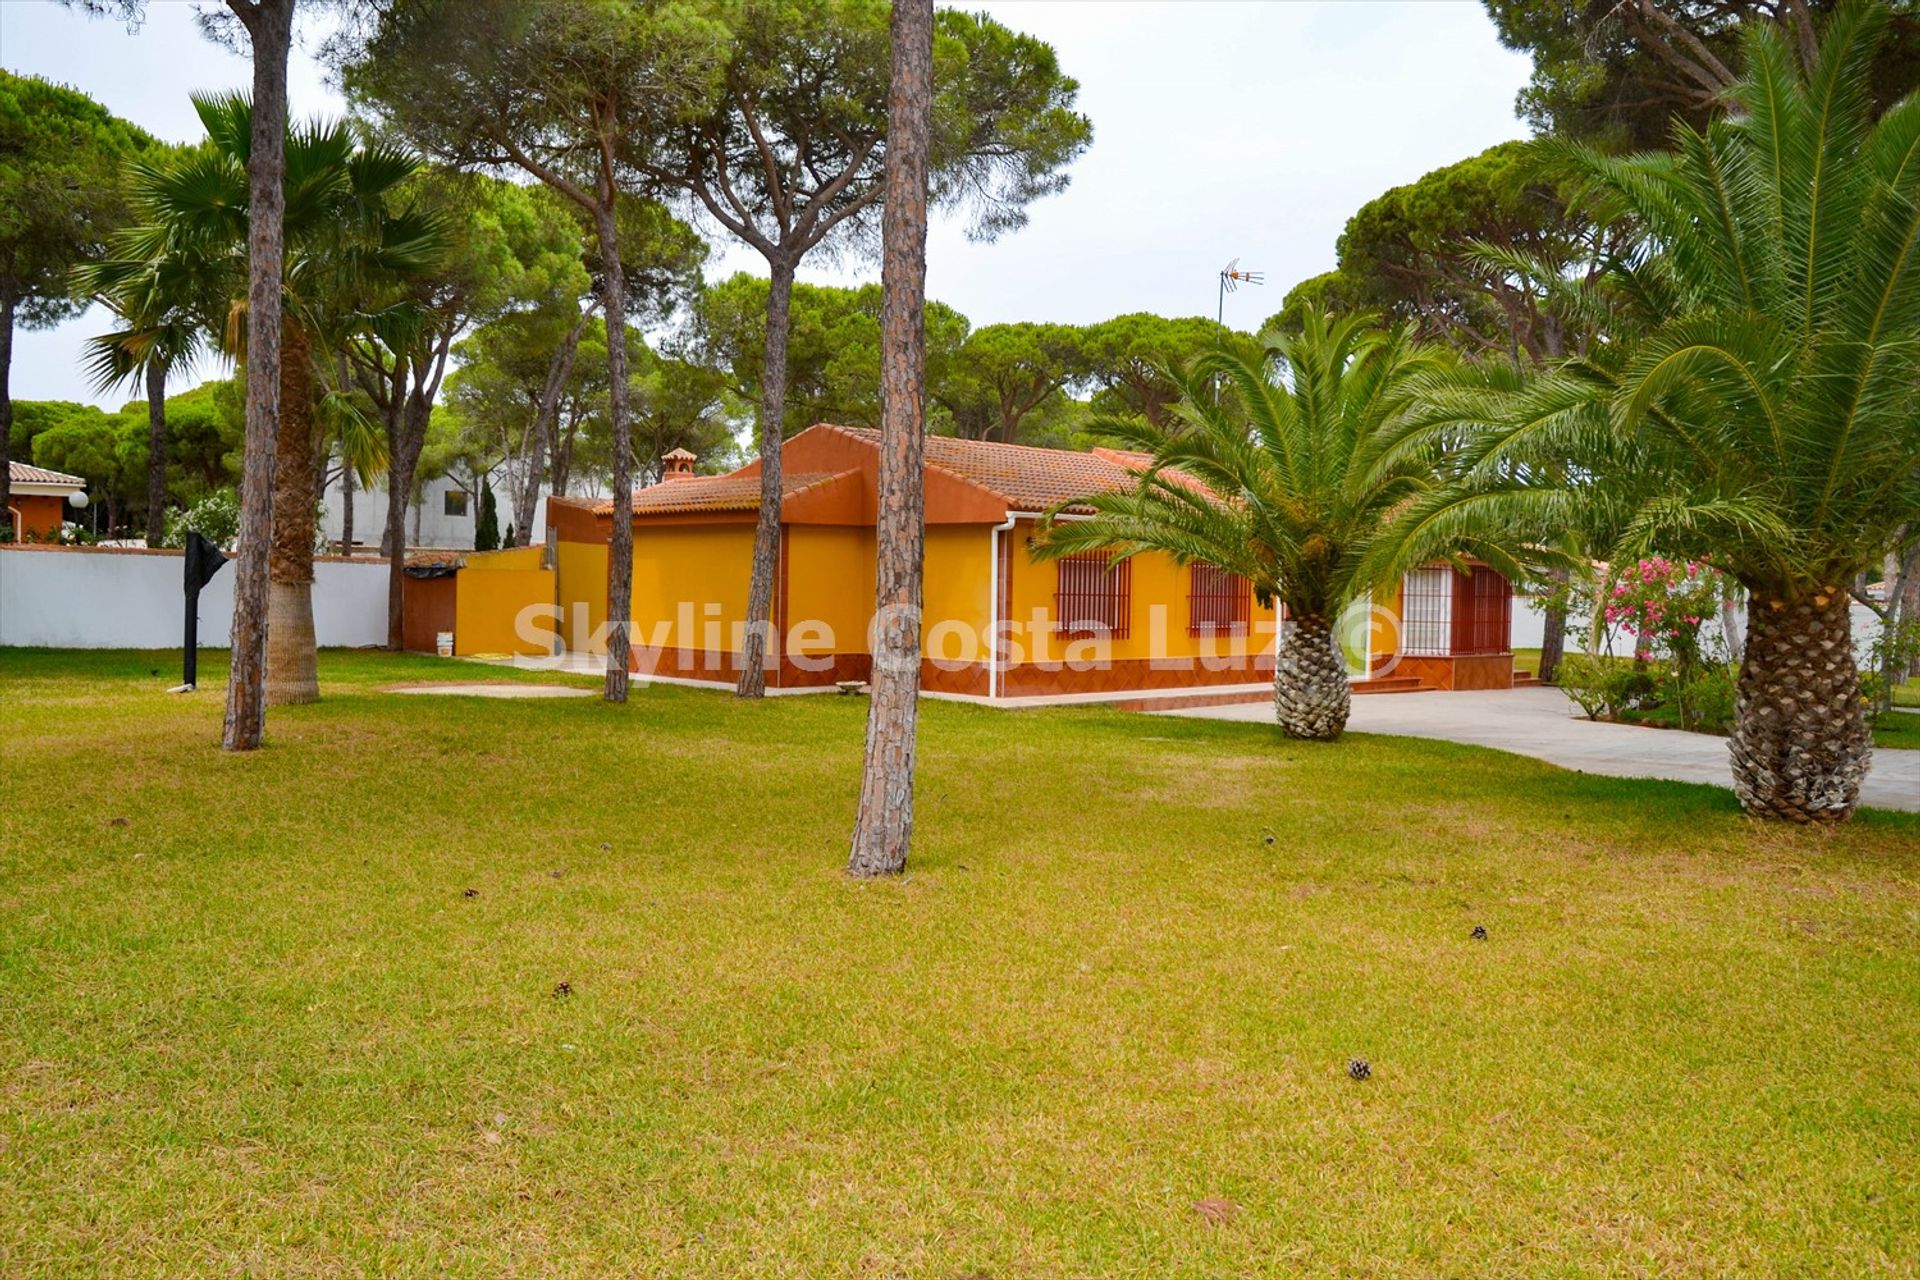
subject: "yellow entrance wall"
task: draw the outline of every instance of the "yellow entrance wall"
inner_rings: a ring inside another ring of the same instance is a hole
[[[923,587],[923,654],[930,658],[967,663],[985,661],[989,653],[990,596],[989,591],[992,535],[990,525],[934,525],[926,529]]]
[[[796,656],[868,653],[868,628],[873,612],[875,569],[873,529],[862,526],[790,525],[786,532],[786,651]]]
[[[735,626],[745,623],[754,527],[743,524],[641,527],[636,531],[633,605],[634,645],[722,652],[737,651]],[[789,652],[806,655],[867,653],[875,581],[874,532],[865,526],[792,525],[786,529],[785,614]],[[926,635],[940,644],[943,657],[966,662],[984,660],[989,616],[989,525],[937,525],[927,529],[924,586]],[[572,599],[588,602],[590,627],[605,615],[606,547],[560,542],[559,555],[565,638],[570,650],[574,644]],[[594,583],[597,593],[584,596],[581,583]]]
[[[1027,543],[1040,537],[1036,522],[1022,521],[1003,537],[1012,538],[1010,620],[1014,627],[1009,657],[1016,662],[1061,662],[1073,658],[1117,661],[1270,653],[1276,642],[1276,607],[1252,603],[1248,636],[1210,636],[1189,634],[1189,568],[1160,553],[1143,553],[1132,558],[1128,635],[1099,641],[1077,636],[1062,637],[1054,628],[1054,598],[1058,581],[1056,562],[1035,560]]]
[[[633,645],[736,652],[736,627],[745,621],[754,529],[749,522],[719,525],[638,526],[634,540]],[[800,639],[795,654],[867,654],[875,575],[873,529],[863,526],[793,525],[787,528],[785,577],[787,640]],[[990,525],[934,525],[926,530],[924,587],[926,635],[948,660],[984,661],[989,617]],[[604,545],[559,540],[549,597],[563,610],[558,629],[567,650],[606,651],[592,639],[606,617],[608,548]],[[520,602],[493,605],[500,633],[510,638]],[[508,651],[507,642],[480,628],[495,651]],[[808,621],[831,628],[831,643],[823,639],[821,629],[799,630]]]
[[[1398,652],[1401,638],[1399,621],[1401,617],[1403,579],[1384,589],[1375,591],[1370,598],[1374,608],[1390,616],[1391,622],[1378,611],[1372,614],[1369,626],[1369,671]]]
[[[875,540],[873,530],[863,526],[788,526],[786,621],[790,654],[869,654],[875,587]],[[990,525],[936,525],[926,529],[923,586],[924,617],[923,642],[940,646],[940,656],[963,662],[982,661],[986,653]],[[832,642],[821,639],[830,628]]]
[[[563,612],[559,631],[568,653],[584,651],[603,656],[607,650],[600,629],[607,617],[609,550],[605,544],[574,542],[562,539],[555,543],[555,601]]]
[[[714,525],[639,525],[634,533],[633,646],[731,652],[737,650],[735,628],[745,624],[755,529],[751,522]]]
[[[556,574],[542,566],[545,548],[529,547],[467,556],[456,578],[455,607],[455,652],[459,655],[494,654],[544,655],[552,649],[548,641],[529,641],[519,635],[518,620],[522,610],[530,606],[550,606],[555,602]],[[548,617],[539,617],[530,624],[535,636],[550,636],[555,626]]]

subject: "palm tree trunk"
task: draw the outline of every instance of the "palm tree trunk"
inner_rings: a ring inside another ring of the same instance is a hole
[[[904,873],[912,836],[923,591],[924,507],[923,449],[926,369],[924,310],[927,220],[927,157],[930,127],[933,0],[895,0],[892,12],[892,66],[884,199],[880,470],[878,477],[876,628],[863,782],[848,868],[857,877]]]
[[[249,279],[247,329],[248,366],[240,524],[234,582],[231,665],[221,745],[228,750],[254,750],[261,744],[266,704],[269,562],[278,421],[284,244],[283,237],[287,70],[294,0],[256,0],[248,5],[229,0],[229,6],[249,32],[253,67],[252,118],[249,160]]]
[[[317,661],[312,602],[315,490],[315,464],[312,440],[311,366],[307,336],[297,322],[283,326],[280,371],[280,423],[277,442],[268,610],[267,699],[269,705],[307,704],[318,700]]]
[[[1800,823],[1841,821],[1850,816],[1871,760],[1871,742],[1862,705],[1853,651],[1849,599],[1845,591],[1836,589],[1786,601],[1761,591],[1750,591],[1745,655],[1739,676],[1735,725],[1730,744],[1735,791],[1748,814]]]
[[[166,437],[165,394],[167,368],[157,360],[148,362],[145,373],[149,425],[147,479],[146,543],[150,548],[159,546],[164,534],[166,483]]]
[[[756,698],[764,695],[766,650],[771,626],[773,584],[777,565],[782,487],[781,472],[785,391],[794,264],[785,258],[771,259],[760,415],[761,496],[749,588],[747,624],[736,691],[736,696]]]
[[[1338,738],[1346,726],[1350,710],[1351,689],[1344,663],[1335,647],[1326,617],[1319,613],[1299,613],[1286,629],[1275,664],[1275,706],[1277,720],[1286,737],[1330,741]]]
[[[403,608],[406,547],[406,511],[417,465],[417,451],[404,448],[408,430],[405,419],[408,407],[402,374],[396,366],[394,398],[389,407],[387,421],[390,462],[386,482],[387,501],[381,550],[388,562],[388,648],[397,652],[404,648]]]
[[[1544,612],[1542,647],[1538,670],[1538,680],[1551,684],[1564,653],[1567,621],[1566,590],[1569,575],[1566,569],[1554,569],[1550,575],[1556,585],[1556,592],[1551,603]]]

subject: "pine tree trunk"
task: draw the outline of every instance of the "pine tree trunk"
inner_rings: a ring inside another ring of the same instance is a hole
[[[760,424],[761,492],[749,588],[747,625],[735,695],[754,698],[764,696],[768,640],[771,630],[773,586],[777,564],[783,486],[781,474],[785,388],[794,264],[784,259],[772,259],[767,309]]]
[[[312,433],[311,362],[307,335],[296,322],[283,325],[280,358],[280,413],[273,503],[275,515],[271,540],[267,680],[267,705],[297,705],[319,700],[312,596],[316,493],[316,471]]]
[[[344,457],[341,473],[342,519],[339,553],[350,558],[354,553],[354,527],[355,485],[353,469]]]
[[[1735,792],[1749,815],[1801,823],[1842,821],[1852,813],[1871,760],[1871,748],[1853,652],[1849,598],[1843,590],[1833,589],[1790,601],[1759,590],[1750,592],[1745,655],[1739,675],[1735,725],[1730,744]]]
[[[612,508],[609,555],[608,620],[608,653],[603,697],[607,702],[624,703],[628,697],[632,608],[633,496],[631,436],[627,413],[627,367],[624,282],[614,214],[615,188],[612,175],[612,158],[603,150],[600,203],[595,215],[602,267],[602,294],[607,336],[612,458]]]
[[[17,302],[10,292],[0,291],[0,526],[5,526],[8,540],[18,540],[21,532],[14,527],[10,510],[10,435],[13,416],[10,394],[10,363]]]
[[[1333,643],[1331,629],[1323,614],[1301,613],[1287,626],[1275,666],[1275,706],[1277,720],[1286,737],[1333,741],[1343,732],[1349,716],[1351,689],[1344,663]]]
[[[247,328],[247,379],[240,525],[233,582],[234,598],[229,686],[221,742],[226,750],[253,750],[261,744],[266,706],[269,565],[280,387],[287,64],[291,37],[293,0],[257,0],[245,5],[229,0],[229,5],[247,28],[252,48],[252,117],[249,165],[249,278]]]
[[[163,539],[166,492],[166,426],[165,407],[166,367],[158,361],[149,361],[145,373],[149,425],[148,442],[146,542],[149,547],[158,547]]]
[[[914,779],[923,599],[925,346],[924,305],[927,221],[927,157],[930,127],[933,0],[895,0],[892,12],[892,64],[883,215],[881,429],[878,495],[875,646],[862,788],[848,868],[857,877],[900,874],[906,869],[914,821]]]
[[[541,485],[549,470],[549,459],[558,448],[558,414],[565,386],[571,375],[580,340],[592,313],[591,308],[579,317],[552,356],[538,403],[527,457],[515,498],[514,523],[517,546],[531,546],[531,528]]]

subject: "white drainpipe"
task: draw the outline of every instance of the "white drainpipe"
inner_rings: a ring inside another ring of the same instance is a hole
[[[999,547],[1001,534],[1014,528],[1017,513],[1009,512],[1004,522],[990,529],[988,656],[989,678],[989,700],[998,697],[1000,656],[997,631],[999,595]]]
[[[1046,517],[1047,513],[1036,511],[1017,511],[1009,510],[1005,522],[992,528],[992,552],[990,568],[989,634],[991,638],[998,620],[997,615],[999,590],[998,577],[998,550],[1000,534],[1013,528],[1018,519],[1037,521]],[[990,646],[989,667],[989,699],[999,697],[999,668],[997,646]],[[1072,521],[1088,519],[1085,515],[1055,513],[1052,518],[1057,521]]]

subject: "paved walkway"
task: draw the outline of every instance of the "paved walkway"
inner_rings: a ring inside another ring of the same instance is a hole
[[[1576,771],[1620,777],[1650,777],[1731,787],[1726,740],[1711,735],[1587,721],[1561,692],[1548,686],[1495,692],[1382,694],[1354,697],[1349,725],[1353,731],[1430,738],[1495,748],[1541,759]],[[1920,812],[1920,750],[1878,750],[1862,793],[1863,805]],[[1271,723],[1275,712],[1269,703],[1178,710],[1158,714]]]

